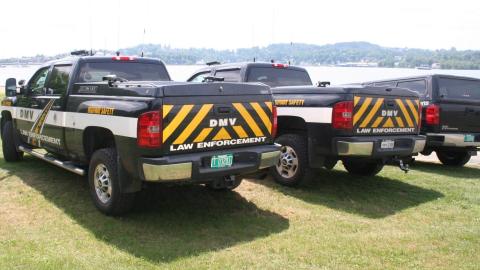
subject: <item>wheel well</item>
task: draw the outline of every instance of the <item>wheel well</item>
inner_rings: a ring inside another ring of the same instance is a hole
[[[92,155],[96,150],[104,148],[115,147],[115,140],[113,134],[110,130],[104,128],[96,127],[88,127],[84,130],[83,137],[83,143],[85,155],[88,161]]]
[[[7,121],[11,121],[12,119],[12,117],[9,111],[2,111],[1,116],[0,130],[0,134],[4,135],[3,134],[3,129],[4,125]]]
[[[295,116],[282,116],[278,117],[278,132],[279,134],[290,133],[297,133],[304,134],[307,130],[307,126],[305,121],[303,118]]]

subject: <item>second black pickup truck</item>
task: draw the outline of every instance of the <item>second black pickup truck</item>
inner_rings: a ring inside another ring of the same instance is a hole
[[[281,156],[272,172],[277,182],[286,185],[297,185],[303,180],[308,168],[332,167],[341,159],[348,172],[360,175],[375,175],[381,170],[386,162],[395,162],[405,169],[404,163],[410,156],[423,150],[425,143],[425,137],[419,135],[421,107],[417,93],[406,89],[387,87],[376,87],[356,85],[333,87],[314,87],[306,69],[277,63],[233,63],[235,64],[213,65],[197,71],[188,81],[222,80],[232,82],[262,82],[272,87],[275,103],[278,107],[278,137],[276,141],[282,145]]]
[[[426,146],[422,154],[429,155],[434,151],[441,162],[446,165],[455,166],[463,166],[469,161],[472,155],[476,155],[480,145],[480,79],[465,77],[446,75],[429,75],[425,76],[420,76],[400,78],[395,78],[387,80],[370,82],[363,83],[369,85],[387,87],[398,87],[407,88],[418,93],[420,95],[423,106],[423,120],[421,133],[427,136],[427,141]]]
[[[88,175],[92,198],[98,209],[107,214],[120,214],[129,210],[137,193],[146,182],[168,183],[189,182],[204,184],[215,190],[230,190],[239,185],[243,176],[274,165],[279,155],[279,147],[273,143],[276,127],[276,110],[269,87],[261,84],[218,83],[201,84],[172,82],[163,62],[153,59],[120,56],[106,57],[82,56],[55,61],[40,67],[27,84],[20,82],[21,86],[18,93],[15,79],[7,80],[6,87],[7,97],[1,102],[1,134],[4,158],[7,162],[19,161],[27,153],[80,175]]]

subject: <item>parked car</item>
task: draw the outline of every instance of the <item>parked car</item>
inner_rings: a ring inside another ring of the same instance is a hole
[[[399,78],[379,81],[367,82],[363,85],[373,86],[406,88],[416,92],[420,95],[421,101],[423,106],[422,117],[422,126],[421,133],[427,137],[426,146],[422,154],[429,155],[435,151],[438,158],[443,164],[453,166],[463,166],[470,160],[471,156],[476,155],[480,144],[480,79],[446,75],[428,75],[403,78]]]

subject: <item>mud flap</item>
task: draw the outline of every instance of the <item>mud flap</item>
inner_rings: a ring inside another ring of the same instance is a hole
[[[118,167],[117,165],[118,170],[117,174],[119,178],[120,182],[120,188],[122,193],[134,193],[142,190],[142,182],[139,178],[133,177],[124,169],[122,160],[120,158],[118,154],[117,156],[117,161]]]

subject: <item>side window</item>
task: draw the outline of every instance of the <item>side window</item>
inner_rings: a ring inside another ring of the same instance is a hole
[[[220,77],[224,78],[224,81],[227,82],[240,82],[241,80],[240,73],[240,69],[232,69],[228,70],[217,70],[215,74],[215,77]]]
[[[45,88],[46,79],[48,75],[49,67],[45,67],[36,72],[33,76],[29,83],[28,87],[30,92],[34,95],[44,95],[45,91],[44,86]]]
[[[66,92],[68,87],[69,77],[72,67],[71,65],[60,65],[58,66],[54,66],[49,79],[47,86],[47,93],[45,94],[52,95],[64,95]]]
[[[210,72],[202,72],[204,73],[200,73],[195,75],[190,80],[189,78],[189,82],[203,82],[205,77],[209,76]]]
[[[426,81],[422,79],[423,80],[418,80],[406,81],[398,82],[397,87],[410,89],[411,90],[416,92],[420,94],[424,94],[426,91]]]

